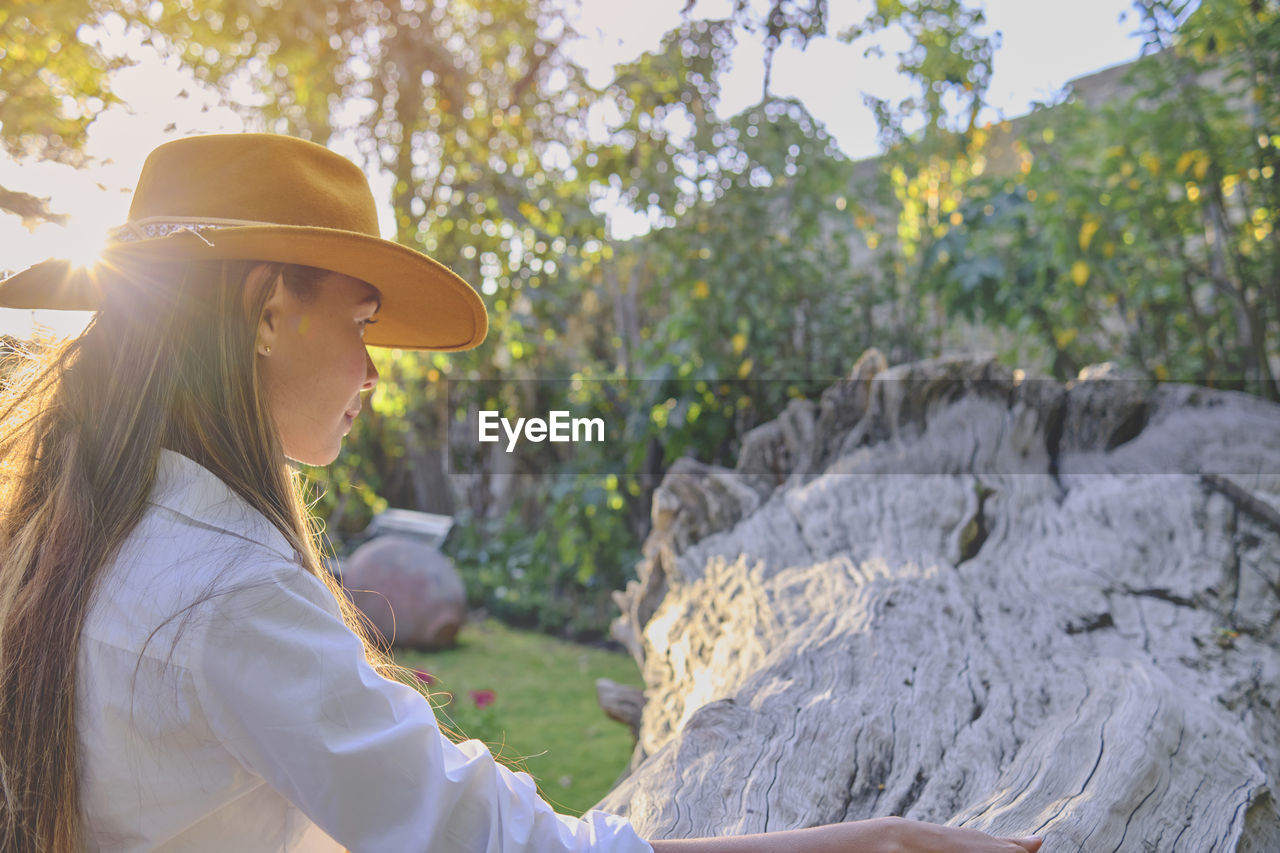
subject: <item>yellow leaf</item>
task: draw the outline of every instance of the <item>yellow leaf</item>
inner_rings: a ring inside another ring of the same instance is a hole
[[[1162,365],[1158,365],[1154,367],[1154,372],[1158,380],[1164,381],[1169,378],[1169,372],[1166,366]]]
[[[962,214],[958,211],[953,211],[949,219],[951,225],[958,226],[962,224],[963,220]]]
[[[1055,340],[1059,349],[1065,348],[1068,345],[1077,337],[1078,331],[1074,329],[1057,330],[1054,334]]]
[[[1100,227],[1100,221],[1095,217],[1091,215],[1086,217],[1081,227],[1079,234],[1079,246],[1082,251],[1087,251],[1093,237]]]
[[[750,374],[753,367],[753,360],[749,358],[742,362],[738,370],[738,378],[745,378]]]
[[[1209,159],[1205,156],[1201,155],[1197,160],[1194,169],[1194,173],[1197,180],[1199,181],[1203,180],[1207,172],[1209,165]]]
[[[1071,267],[1070,275],[1077,287],[1083,287],[1090,275],[1090,268],[1087,262],[1083,260],[1077,260]]]
[[[708,298],[710,292],[708,283],[704,280],[698,280],[694,286],[694,297],[699,300]]]
[[[744,333],[738,332],[732,336],[732,343],[734,355],[739,355],[744,351],[747,344],[747,337]]]
[[[1175,168],[1180,175],[1185,174],[1188,169],[1196,160],[1199,153],[1198,151],[1186,151],[1181,154],[1178,159]]]

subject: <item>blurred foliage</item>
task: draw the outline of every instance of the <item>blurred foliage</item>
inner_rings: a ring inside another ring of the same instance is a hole
[[[909,47],[898,53],[898,71],[909,79],[916,90],[909,98],[894,104],[870,94],[865,97],[877,118],[883,146],[891,151],[907,141],[916,153],[933,154],[930,150],[956,133],[964,134],[975,128],[993,69],[994,52],[999,44],[999,35],[984,33],[985,17],[981,10],[971,9],[961,0],[875,0],[872,10],[863,23],[841,32],[840,39],[849,42],[865,41],[874,34],[896,26],[906,33]],[[882,53],[882,46],[873,42],[864,50],[868,55]]]
[[[78,164],[89,125],[107,105],[119,101],[109,89],[108,72],[125,64],[122,59],[106,56],[95,39],[77,29],[67,30],[68,23],[92,19],[107,11],[107,4],[95,4],[90,0],[10,0],[0,7],[0,122],[0,146],[13,157],[31,156]]]
[[[882,55],[884,46],[874,36],[892,28],[906,34],[906,47],[896,54],[898,71],[908,80],[912,94],[896,103],[867,93],[863,98],[876,119],[883,152],[872,175],[863,175],[853,210],[856,223],[871,254],[867,257],[888,303],[895,306],[894,345],[884,348],[892,364],[937,354],[939,329],[949,321],[939,316],[935,290],[923,277],[934,243],[945,234],[970,181],[981,173],[989,132],[978,124],[993,66],[999,35],[987,33],[984,14],[957,0],[877,0],[864,22],[839,34],[840,40],[865,46],[865,55]]]
[[[8,0],[0,9],[0,149],[12,157],[32,157],[83,166],[82,150],[90,123],[107,105],[118,102],[108,86],[108,72],[123,65],[120,59],[107,57],[92,38],[81,38],[80,30],[66,31],[67,22],[80,21],[97,14],[88,0]],[[61,221],[66,218],[50,212],[43,199],[0,186],[0,212],[16,213],[27,225],[43,220]]]
[[[961,0],[875,0],[863,22],[836,36],[877,53],[889,32],[906,36],[897,61],[913,92],[897,102],[868,93],[884,152],[876,161],[849,162],[799,102],[772,95],[767,71],[760,103],[729,119],[719,117],[719,79],[739,38],[762,39],[768,64],[776,47],[829,35],[825,0],[734,0],[726,19],[699,19],[695,1],[657,48],[617,67],[609,85],[593,89],[569,54],[572,31],[564,7],[550,0],[336,0],[329,3],[57,0],[0,9],[0,140],[10,152],[54,156],[77,149],[93,113],[112,101],[107,70],[122,61],[96,48],[96,24],[125,25],[232,99],[253,126],[327,141],[336,134],[355,143],[369,171],[391,175],[396,239],[443,260],[482,290],[493,323],[486,345],[466,354],[376,352],[382,380],[338,463],[313,474],[323,493],[317,505],[339,550],[387,504],[455,514],[459,522],[447,545],[464,574],[472,601],[517,624],[591,637],[602,633],[612,606],[607,595],[630,577],[647,524],[651,494],[669,464],[683,454],[732,465],[743,435],[798,396],[812,396],[872,345],[896,362],[937,355],[956,317],[982,326],[1008,359],[1031,344],[1049,354],[1043,369],[1066,381],[1087,363],[1110,359],[1154,377],[1187,379],[1279,397],[1268,365],[1280,327],[1279,128],[1280,14],[1276,0],[1139,0],[1133,6],[1150,48],[1117,100],[1094,106],[1072,95],[1013,122],[984,124],[984,100],[998,43],[980,12]],[[449,454],[455,411],[483,404],[525,416],[561,409],[626,425],[622,445],[554,446],[514,464],[497,444],[458,463]],[[613,240],[609,226],[625,214],[648,222],[644,236]]]
[[[1280,4],[1206,0],[1198,5],[1141,0],[1136,6],[1151,52],[1129,70],[1122,81],[1128,94],[1094,107],[1073,99],[1035,112],[1014,134],[1004,134],[1010,168],[969,183],[924,259],[921,285],[940,293],[947,308],[1043,337],[1053,347],[1055,375],[1069,377],[1085,364],[1114,358],[1152,378],[1202,382],[1280,399],[1268,355],[1275,356],[1280,323],[1280,238],[1276,234],[1280,180],[1277,152],[1280,106],[1274,96],[1280,76]]]

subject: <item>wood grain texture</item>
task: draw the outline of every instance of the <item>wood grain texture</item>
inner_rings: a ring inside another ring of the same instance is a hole
[[[1055,850],[1280,851],[1280,815],[1273,792],[1280,763],[1280,535],[1256,509],[1280,507],[1280,407],[1254,398],[1190,386],[1090,379],[1069,385],[1020,378],[988,358],[972,357],[889,367],[871,350],[819,404],[801,401],[750,437],[733,472],[681,459],[653,499],[654,524],[635,583],[617,597],[623,613],[614,631],[642,665],[647,691],[633,771],[602,803],[654,838],[768,831],[893,814],[1011,834],[1044,833]]]

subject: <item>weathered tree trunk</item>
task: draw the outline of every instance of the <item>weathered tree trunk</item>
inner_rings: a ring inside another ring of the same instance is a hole
[[[887,369],[879,352],[867,351],[850,380],[829,390],[819,405],[800,401],[749,437],[735,472],[681,460],[653,498],[653,526],[637,581],[618,597],[623,611],[614,633],[641,661],[648,690],[632,774],[602,802],[654,837],[737,834],[894,814],[1009,834],[1044,833],[1053,850],[1280,851],[1280,816],[1273,791],[1280,766],[1280,533],[1273,513],[1280,504],[1280,406],[1236,393],[1099,378],[1070,384],[1024,379],[987,358],[940,360]]]

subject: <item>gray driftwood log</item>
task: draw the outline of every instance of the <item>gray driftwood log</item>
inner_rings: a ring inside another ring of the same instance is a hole
[[[867,351],[848,382],[834,386],[818,404],[800,401],[749,437],[733,472],[681,459],[658,490],[638,580],[617,596],[623,612],[614,632],[640,662],[648,690],[631,774],[602,802],[654,837],[738,834],[895,814],[1010,834],[1044,833],[1055,851],[1280,851],[1276,782],[1280,761],[1280,407],[1248,396],[1185,385],[1113,380],[1102,370],[1069,385],[1024,378],[989,358],[971,357],[887,367],[878,351]]]

